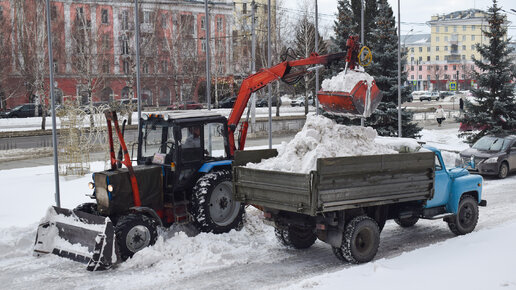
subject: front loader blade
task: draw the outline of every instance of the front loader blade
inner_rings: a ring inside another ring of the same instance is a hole
[[[43,219],[38,228],[34,249],[34,254],[38,256],[51,253],[56,255],[87,264],[87,269],[91,271],[108,269],[117,262],[115,236],[113,224],[109,218],[78,211],[55,207],[50,207],[45,218]]]

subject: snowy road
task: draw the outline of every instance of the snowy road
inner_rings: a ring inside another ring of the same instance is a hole
[[[413,286],[423,282],[424,289],[491,289],[495,288],[516,289],[516,223],[516,173],[503,180],[485,178],[483,196],[488,202],[488,206],[480,208],[479,223],[474,233],[456,238],[442,220],[421,221],[412,228],[404,229],[389,221],[382,233],[379,251],[374,261],[365,265],[351,265],[342,263],[333,256],[330,245],[318,242],[308,250],[285,249],[275,240],[273,228],[263,223],[259,211],[250,208],[244,230],[221,235],[202,234],[192,237],[172,231],[163,233],[155,246],[147,248],[137,254],[130,260],[109,271],[92,273],[86,271],[84,265],[54,256],[36,258],[31,255],[38,220],[44,215],[45,208],[53,202],[52,192],[53,184],[52,165],[20,169],[0,170],[1,197],[3,201],[0,205],[0,289],[130,289],[234,289],[321,288],[334,289],[339,285],[346,285],[338,277],[355,277],[350,285],[358,285],[361,279],[367,279],[368,284],[378,287],[360,287],[364,289],[417,289]],[[90,176],[75,178],[61,178],[63,207],[71,207],[86,200],[81,194],[87,192],[86,185]],[[462,144],[449,144],[456,141],[448,131],[433,131],[424,133],[428,141],[434,140],[435,144],[448,140],[447,146],[456,147]],[[435,280],[429,271],[433,266],[441,272],[450,273]],[[406,278],[406,270],[416,277],[431,277],[426,281]],[[391,284],[382,285],[381,277],[390,276]],[[485,276],[474,271],[481,264],[486,271]],[[100,170],[104,164],[98,162],[93,164],[93,170]],[[478,273],[472,279],[469,272]],[[418,263],[425,265],[418,271]],[[444,139],[439,133],[450,136]],[[28,183],[26,175],[31,177]],[[470,258],[461,260],[465,256]]]

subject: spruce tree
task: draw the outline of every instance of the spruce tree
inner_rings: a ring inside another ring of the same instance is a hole
[[[508,46],[509,40],[506,39],[507,27],[506,17],[500,13],[501,8],[497,6],[497,1],[493,0],[493,6],[488,9],[488,21],[489,29],[481,31],[490,40],[484,45],[477,44],[476,48],[481,55],[480,59],[473,58],[474,63],[480,70],[480,72],[474,72],[474,76],[477,82],[479,88],[472,90],[476,103],[465,101],[465,114],[458,120],[461,122],[473,127],[484,127],[480,132],[468,135],[468,141],[472,143],[484,136],[490,134],[499,135],[514,134],[516,131],[516,102],[513,95],[514,83],[510,83],[516,76],[516,67],[513,60],[511,59],[510,54],[514,49]]]
[[[379,135],[384,136],[398,136],[398,110],[397,106],[398,102],[398,38],[394,15],[392,9],[387,0],[378,0],[378,10],[375,19],[375,27],[368,36],[369,42],[368,46],[372,49],[373,63],[365,68],[368,73],[373,76],[378,87],[381,91],[383,95],[382,101],[372,116],[366,120],[366,124],[376,129]],[[402,137],[416,137],[421,129],[417,124],[413,122],[413,113],[402,108]],[[403,87],[401,94],[401,101],[406,102],[410,92],[409,87]],[[405,83],[407,79],[407,73],[402,71],[401,82]],[[402,56],[402,60],[406,59]]]

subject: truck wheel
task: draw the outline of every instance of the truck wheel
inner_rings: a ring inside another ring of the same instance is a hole
[[[503,179],[507,177],[509,170],[509,168],[506,162],[502,162],[499,169],[498,176],[499,179]]]
[[[278,239],[284,246],[288,247],[292,247],[296,249],[305,249],[310,247],[316,242],[317,237],[312,227],[302,227],[293,225],[289,225],[286,229],[281,229],[275,228],[275,234]]]
[[[154,220],[142,214],[129,214],[119,218],[115,228],[116,239],[120,255],[123,261],[131,257],[137,252],[148,246],[153,245],[157,239],[157,226]]]
[[[97,204],[95,203],[83,203],[74,208],[74,211],[80,211],[95,215],[99,215],[99,213],[97,210]]]
[[[379,228],[375,220],[367,216],[358,216],[351,220],[346,226],[342,244],[340,248],[334,248],[333,251],[337,258],[356,264],[369,262],[374,258],[378,250],[380,239],[380,233]]]
[[[223,170],[210,173],[205,175],[200,178],[193,189],[192,200],[192,213],[195,223],[200,230],[204,232],[225,233],[233,229],[241,229],[243,225],[243,217],[245,212],[243,204],[234,200],[233,193],[231,172],[227,170]]]
[[[413,226],[418,222],[419,218],[420,217],[415,216],[411,216],[413,217],[406,218],[402,218],[394,219],[395,222],[400,226],[404,228],[412,227]]]
[[[448,225],[450,229],[454,234],[459,235],[464,235],[469,233],[473,231],[478,221],[478,206],[477,201],[471,195],[466,195],[461,197],[458,208],[457,214],[452,216],[447,219]]]

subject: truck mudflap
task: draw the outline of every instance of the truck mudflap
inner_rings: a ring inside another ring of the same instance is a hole
[[[479,206],[486,207],[487,205],[487,200],[482,200],[479,202]]]
[[[95,215],[80,211],[72,210],[56,207],[49,207],[47,214],[38,227],[34,248],[34,256],[40,256],[51,253],[63,257],[79,262],[87,264],[87,270],[91,271],[104,270],[111,268],[117,261],[117,253],[114,227],[110,219],[107,217]]]

